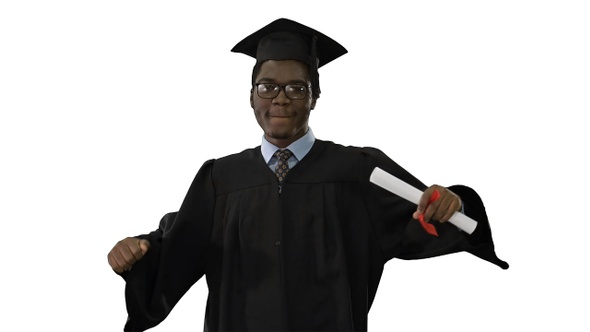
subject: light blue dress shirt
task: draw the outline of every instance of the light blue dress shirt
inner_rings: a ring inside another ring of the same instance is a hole
[[[289,167],[291,170],[298,162],[304,158],[311,149],[315,141],[315,137],[310,127],[306,134],[285,148],[292,152],[292,155],[288,161]],[[263,135],[261,146],[261,152],[264,159],[268,166],[274,171],[279,160],[274,155],[276,151],[281,149],[270,143]]]

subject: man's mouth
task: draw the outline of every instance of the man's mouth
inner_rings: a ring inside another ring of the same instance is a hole
[[[293,117],[293,115],[289,115],[275,114],[269,114],[268,117],[273,118],[289,118]]]

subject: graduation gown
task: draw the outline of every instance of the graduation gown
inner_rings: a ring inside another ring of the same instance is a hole
[[[463,199],[465,213],[479,222],[477,229],[470,236],[449,223],[435,223],[440,237],[428,235],[412,217],[416,206],[369,182],[369,177],[374,168],[378,167],[423,190],[426,186],[376,148],[345,147],[328,141],[316,140],[310,152],[288,173],[280,194],[276,177],[264,161],[259,147],[222,158],[205,162],[197,174],[178,212],[165,215],[158,230],[140,237],[150,239],[151,248],[125,277],[128,318],[124,331],[142,331],[160,323],[189,288],[205,274],[209,290],[204,331],[366,331],[368,313],[376,293],[385,263],[392,258],[418,259],[465,251],[506,269],[509,265],[496,256],[489,226],[483,203],[474,190],[464,186],[449,187]]]

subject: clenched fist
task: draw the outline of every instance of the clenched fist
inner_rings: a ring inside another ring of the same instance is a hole
[[[423,192],[416,211],[413,215],[413,219],[419,219],[420,214],[424,214],[424,219],[427,223],[431,220],[436,220],[440,222],[447,222],[454,213],[461,210],[462,204],[460,197],[446,188],[438,185],[433,185]],[[439,191],[440,197],[430,204],[429,200],[434,191]]]
[[[108,254],[108,261],[113,270],[119,274],[129,270],[134,264],[144,256],[149,249],[150,245],[148,240],[129,237],[118,242]]]

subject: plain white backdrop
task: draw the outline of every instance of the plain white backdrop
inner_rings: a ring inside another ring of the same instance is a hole
[[[510,330],[588,331],[587,310],[589,305],[588,238],[588,123],[590,80],[590,10],[584,1],[291,1],[287,2],[193,1],[4,1],[0,3],[0,195],[1,240],[0,331],[121,331],[125,322],[124,282],[110,270],[105,256],[118,239],[154,230],[163,213],[177,210],[194,175],[204,161],[258,145],[262,134],[247,102],[253,58],[228,51],[242,38],[278,17],[286,17],[318,29],[342,43],[350,53],[320,69],[322,95],[309,121],[316,137],[348,145],[378,147],[427,184],[465,184],[477,189],[486,204],[499,256],[512,266],[506,271],[464,253],[420,261],[392,261],[387,264],[370,317],[369,331],[487,331]],[[163,323],[152,331],[202,331],[207,289],[203,279],[192,288]]]

